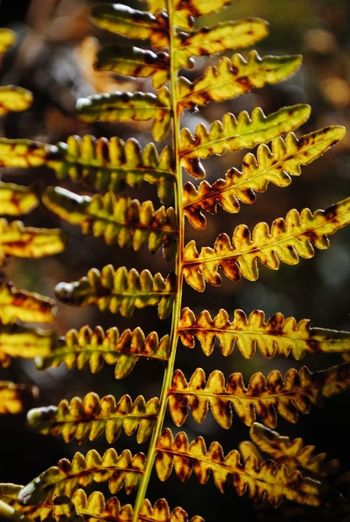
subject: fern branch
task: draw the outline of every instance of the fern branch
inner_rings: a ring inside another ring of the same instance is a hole
[[[227,171],[224,179],[218,179],[212,184],[202,181],[196,189],[191,182],[186,183],[184,190],[184,211],[192,226],[198,229],[203,229],[206,225],[206,218],[202,212],[216,213],[218,204],[227,212],[236,213],[240,211],[240,202],[247,204],[255,202],[255,192],[265,192],[270,182],[280,187],[287,187],[291,182],[291,176],[299,176],[301,172],[301,166],[306,165],[318,158],[332,146],[344,137],[345,128],[338,126],[333,126],[316,131],[299,139],[292,133],[288,134],[286,138],[279,137],[273,140],[270,147],[264,144],[259,146],[256,157],[249,152],[244,158],[242,172],[234,168]]]
[[[158,306],[158,314],[161,319],[165,319],[170,313],[176,290],[174,276],[171,272],[165,280],[159,272],[153,276],[147,269],[140,272],[134,269],[128,271],[124,266],[114,269],[112,265],[107,265],[100,271],[94,268],[89,270],[87,274],[78,281],[71,283],[60,283],[55,287],[56,295],[61,301],[78,306],[96,304],[101,311],[108,310],[113,313],[119,313],[125,317],[130,317],[133,313],[135,308],[139,309],[149,306]]]
[[[34,209],[39,203],[37,196],[33,190],[26,186],[9,183],[0,182],[0,205],[1,213],[4,214],[16,216],[27,213]]]
[[[0,366],[9,366],[11,359],[19,357],[24,358],[44,357],[49,354],[55,341],[55,334],[51,331],[45,331],[21,326],[15,323],[5,325],[0,323]]]
[[[350,349],[350,332],[346,332],[310,327],[309,320],[305,319],[298,322],[294,317],[285,317],[280,313],[276,313],[266,320],[265,315],[261,310],[255,310],[248,316],[241,310],[235,310],[231,322],[228,313],[222,308],[213,318],[207,310],[201,311],[197,316],[187,307],[182,310],[178,331],[182,344],[189,348],[194,348],[196,338],[200,343],[203,352],[208,356],[212,354],[216,340],[219,342],[220,350],[224,356],[230,356],[236,346],[243,357],[250,358],[254,356],[256,349],[265,357],[272,357],[278,354],[287,357],[290,353],[297,360],[301,359],[306,353],[347,353]]]
[[[225,457],[221,445],[217,442],[213,442],[208,451],[202,436],[198,437],[189,444],[186,433],[182,432],[178,433],[174,439],[168,427],[163,433],[157,447],[158,452],[155,465],[160,480],[166,480],[174,469],[177,476],[183,481],[187,480],[193,471],[201,485],[206,483],[211,472],[216,486],[220,491],[224,492],[224,485],[229,481],[240,496],[247,491],[251,497],[258,501],[264,499],[276,505],[284,498],[303,504],[315,506],[319,505],[318,484],[304,477],[296,470],[290,472],[284,465],[276,464],[270,460],[259,462],[254,453],[246,457],[246,461],[242,463],[240,453],[236,450],[232,450]]]
[[[69,369],[76,367],[81,371],[87,364],[93,374],[100,371],[104,363],[115,366],[115,379],[122,379],[130,373],[140,358],[152,359],[166,361],[169,355],[169,336],[165,335],[160,340],[156,332],[151,332],[146,337],[142,330],[138,327],[133,330],[127,329],[120,333],[116,326],[105,331],[99,326],[92,330],[89,326],[84,326],[78,331],[73,329],[68,331],[65,336],[59,339],[56,345],[46,357],[37,357],[35,361],[38,368],[43,369],[50,367],[57,367],[64,362]]]
[[[258,372],[252,375],[248,387],[245,387],[242,374],[238,372],[231,374],[225,384],[225,378],[221,371],[215,370],[206,378],[204,371],[200,367],[195,371],[188,383],[181,370],[175,371],[171,388],[169,392],[169,409],[175,424],[180,427],[186,420],[188,407],[192,410],[193,417],[198,422],[202,422],[206,416],[209,406],[216,421],[224,428],[230,428],[232,424],[231,404],[240,418],[246,425],[251,426],[258,416],[266,426],[273,428],[277,425],[277,413],[286,420],[293,423],[297,422],[299,413],[308,414],[311,406],[319,403],[321,397],[328,397],[344,391],[350,387],[350,363],[344,363],[322,371],[311,373],[305,365],[298,371],[292,368],[288,370],[283,378],[279,370],[272,370],[266,379],[262,373]]]
[[[96,237],[102,236],[107,244],[117,243],[121,247],[131,247],[135,250],[139,250],[146,241],[149,249],[153,254],[161,247],[166,258],[171,259],[176,249],[176,240],[177,230],[175,213],[173,207],[167,208],[163,206],[155,210],[152,201],[140,202],[125,196],[115,196],[111,191],[103,195],[97,194],[92,197],[79,195],[59,187],[48,187],[43,196],[43,202],[48,208],[61,218],[72,224],[80,225],[84,234],[92,234]]]
[[[205,170],[200,159],[205,159],[215,154],[220,155],[228,151],[232,152],[246,148],[251,148],[277,137],[283,132],[288,132],[297,128],[305,122],[310,116],[310,106],[303,104],[288,106],[266,116],[262,109],[258,107],[254,109],[250,115],[245,111],[239,113],[237,117],[230,113],[226,113],[221,120],[214,121],[208,130],[204,124],[200,124],[196,127],[194,135],[185,127],[181,132],[181,160],[182,164],[192,176],[199,178],[205,177]]]
[[[137,430],[137,442],[142,445],[151,435],[153,425],[158,414],[159,402],[156,397],[146,402],[143,396],[138,396],[133,402],[129,395],[122,396],[117,402],[111,394],[101,398],[93,392],[89,392],[84,398],[74,397],[69,401],[65,399],[60,402],[57,407],[53,406],[31,409],[28,414],[28,423],[34,430],[46,435],[62,435],[65,442],[69,442],[74,438],[79,442],[87,438],[92,442],[104,433],[107,441],[110,445],[118,438],[122,430],[128,435],[132,435]]]
[[[312,258],[315,254],[314,247],[326,250],[329,246],[328,236],[350,223],[350,197],[328,207],[326,210],[318,210],[313,213],[308,209],[303,209],[300,213],[294,209],[290,210],[285,219],[281,218],[274,220],[270,230],[266,223],[262,222],[255,226],[252,235],[245,225],[238,225],[233,233],[232,242],[226,234],[220,234],[217,239],[213,248],[203,247],[199,255],[194,241],[190,241],[185,247],[184,266],[184,276],[188,284],[198,291],[204,291],[206,282],[212,285],[217,286],[221,284],[221,278],[217,269],[221,267],[226,277],[232,280],[237,280],[241,275],[251,281],[257,280],[259,274],[257,266],[257,260],[270,269],[278,270],[281,261],[291,265],[299,263],[299,256],[306,259]]]

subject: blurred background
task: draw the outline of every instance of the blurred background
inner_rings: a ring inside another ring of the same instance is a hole
[[[22,114],[11,115],[1,121],[1,134],[11,138],[24,137],[50,143],[62,142],[71,134],[117,135],[123,138],[134,136],[143,144],[151,140],[148,125],[85,125],[75,117],[75,102],[79,97],[110,90],[150,89],[148,81],[132,81],[94,71],[92,66],[98,43],[111,41],[111,36],[92,27],[89,20],[90,2],[83,0],[46,0],[18,1],[2,0],[0,7],[0,25],[13,28],[17,35],[17,45],[5,56],[1,71],[3,84],[12,83],[28,88],[34,95],[34,107]],[[307,101],[313,108],[311,119],[302,129],[303,133],[331,124],[342,124],[349,128],[350,110],[350,5],[349,0],[236,0],[233,6],[202,22],[212,24],[222,20],[257,15],[269,21],[271,35],[256,46],[261,54],[303,53],[305,65],[294,77],[282,84],[265,88],[233,101],[208,106],[199,113],[188,113],[183,124],[193,129],[199,121],[210,122],[228,111],[235,112],[261,105],[267,114],[283,106]],[[313,326],[350,330],[350,229],[339,232],[332,240],[332,248],[294,267],[282,265],[278,273],[262,269],[259,281],[234,283],[226,280],[220,288],[209,288],[203,296],[185,287],[184,304],[196,311],[206,308],[213,314],[223,307],[232,315],[234,309],[241,308],[247,313],[262,308],[268,316],[277,311],[298,318],[310,318]],[[267,194],[259,195],[255,206],[243,206],[239,215],[228,215],[219,210],[217,216],[209,216],[207,230],[200,234],[187,227],[187,239],[195,238],[199,245],[211,245],[220,231],[230,233],[238,223],[251,225],[285,215],[290,208],[322,208],[349,195],[350,169],[350,133],[341,143],[320,160],[305,168],[288,189],[269,188]],[[14,281],[15,286],[53,296],[55,285],[61,281],[73,281],[84,275],[93,266],[100,268],[109,263],[167,273],[172,267],[158,255],[152,256],[143,248],[139,254],[105,246],[102,241],[83,236],[78,228],[61,223],[42,207],[25,218],[26,225],[61,226],[69,236],[67,251],[62,255],[37,261],[9,261],[3,270],[6,278]],[[33,406],[56,404],[63,397],[81,396],[93,389],[101,396],[110,393],[119,396],[132,390],[133,398],[140,392],[149,398],[159,393],[162,367],[154,362],[140,361],[133,373],[120,383],[113,380],[113,367],[106,367],[98,376],[85,372],[69,371],[64,367],[39,373],[31,362],[15,361],[10,368],[1,371],[0,378],[37,384],[41,394]],[[84,453],[92,446],[103,452],[107,444],[100,439],[95,443],[64,445],[61,439],[45,438],[29,431],[25,424],[25,415],[0,417],[0,482],[25,483],[64,456],[69,457],[78,449]],[[229,487],[225,496],[221,496],[211,483],[201,488],[193,478],[184,485],[172,477],[165,485],[154,479],[150,491],[150,499],[166,496],[172,506],[180,504],[191,514],[202,514],[209,521],[217,521],[229,512],[236,520],[281,519],[286,515],[283,511],[270,512],[255,506],[246,498],[239,498]],[[322,409],[314,408],[310,416],[303,416],[295,427],[279,420],[278,432],[294,437],[299,436],[333,458],[340,458],[344,468],[350,470],[349,435],[349,392],[328,401]],[[311,357],[299,363],[288,360],[263,360],[260,356],[245,362],[237,351],[225,360],[216,350],[213,357],[206,359],[198,347],[191,351],[179,346],[177,364],[188,377],[200,365],[208,372],[218,367],[227,376],[234,371],[242,371],[247,382],[252,372],[261,371],[266,374],[275,367],[283,370],[306,363],[312,371],[340,362],[338,357]],[[83,325],[125,328],[141,325],[147,333],[153,328],[163,335],[169,328],[169,322],[158,323],[155,310],[138,311],[129,321],[111,314],[102,314],[93,308],[75,309],[59,303],[55,327],[60,334]],[[227,451],[238,446],[239,442],[248,437],[248,430],[236,417],[231,430],[223,432],[209,416],[203,425],[196,425],[190,417],[186,425],[190,439],[203,433],[208,441],[218,439]],[[53,173],[45,169],[26,171],[3,171],[2,180],[34,185],[39,192],[56,181]],[[240,167],[241,155],[228,154],[206,162],[210,180],[220,177],[232,166]],[[158,200],[151,186],[129,191],[136,198]],[[133,439],[122,436],[115,444],[117,451],[124,447],[137,448]],[[322,512],[313,511],[297,516],[297,520],[314,520],[322,518]],[[200,60],[190,76],[198,73],[205,63]],[[66,188],[79,190],[68,183]]]

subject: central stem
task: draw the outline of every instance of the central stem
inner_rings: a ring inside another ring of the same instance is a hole
[[[140,483],[135,503],[133,517],[133,522],[138,522],[140,510],[145,499],[150,478],[153,469],[156,452],[157,443],[161,434],[167,409],[168,397],[168,391],[171,385],[174,368],[178,340],[177,329],[180,319],[181,311],[183,278],[182,274],[184,243],[184,225],[182,172],[180,160],[180,119],[177,107],[177,72],[175,60],[176,44],[175,38],[176,34],[173,9],[172,0],[167,0],[167,8],[169,16],[169,47],[170,69],[170,95],[171,111],[173,116],[172,123],[172,134],[176,179],[174,186],[175,194],[175,209],[177,214],[178,224],[178,246],[175,267],[175,271],[177,279],[176,295],[173,306],[170,339],[170,354],[164,374],[160,398],[160,404],[159,411],[149,446],[144,473]]]

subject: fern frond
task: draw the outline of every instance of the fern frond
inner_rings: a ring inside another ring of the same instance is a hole
[[[251,148],[277,137],[283,132],[288,132],[297,128],[305,122],[310,116],[310,106],[303,104],[299,104],[289,107],[285,107],[270,115],[266,116],[261,108],[256,107],[250,116],[245,110],[239,114],[237,118],[232,113],[226,113],[221,120],[214,121],[208,130],[204,124],[197,125],[194,136],[187,128],[182,128],[180,137],[181,151],[181,163],[193,177],[205,177],[205,170],[200,159],[205,159],[215,154],[220,155],[230,151],[235,151],[246,148]]]
[[[210,66],[204,72],[203,76],[196,81],[192,82],[182,77],[179,80],[179,110],[182,111],[189,108],[193,108],[198,105],[200,106],[213,101],[219,102],[228,99],[232,99],[247,93],[254,88],[261,88],[267,84],[271,84],[278,83],[286,79],[298,70],[301,64],[301,56],[285,56],[281,57],[271,56],[260,57],[256,51],[251,51],[248,56],[247,60],[239,54],[234,54],[231,59],[227,57],[221,58],[216,66]]]
[[[136,269],[127,270],[125,266],[114,269],[112,265],[107,265],[100,271],[94,268],[90,269],[86,276],[82,277],[79,281],[71,283],[60,283],[55,287],[56,295],[61,301],[78,306],[96,304],[101,311],[109,311],[113,313],[119,313],[125,317],[130,317],[133,313],[135,308],[139,309],[149,306],[157,306],[159,318],[164,319],[170,314],[176,289],[176,281],[173,273],[169,274],[165,280],[159,272],[153,276],[147,268],[139,273]]]
[[[16,216],[27,213],[34,209],[39,203],[36,193],[28,187],[11,183],[0,182],[0,213],[10,215]]]
[[[331,126],[303,136],[299,139],[292,132],[284,139],[280,136],[273,140],[270,147],[264,144],[260,145],[257,151],[257,156],[249,153],[244,157],[242,172],[235,168],[227,171],[224,179],[218,179],[212,184],[205,181],[201,182],[197,188],[190,182],[186,183],[184,189],[184,212],[193,227],[199,229],[204,229],[206,225],[206,218],[202,212],[208,212],[215,214],[219,204],[226,212],[237,213],[240,209],[240,202],[247,204],[255,203],[255,192],[265,192],[270,182],[280,187],[287,187],[291,182],[291,176],[299,176],[301,172],[301,166],[306,165],[318,158],[344,137],[345,129],[340,126]]]
[[[45,165],[51,156],[57,154],[58,150],[56,146],[46,144],[26,139],[16,139],[0,138],[0,167],[19,168],[26,168],[39,167]]]
[[[154,120],[152,128],[154,139],[161,140],[165,137],[168,131],[171,119],[171,115],[169,101],[169,90],[164,86],[156,95],[152,93],[145,93],[138,91],[133,93],[116,91],[111,93],[97,94],[84,98],[78,100],[76,108],[78,114],[83,121],[90,122],[100,121],[109,122],[114,122],[119,121],[123,122],[132,120],[139,121],[143,121]]]
[[[44,358],[37,357],[35,361],[38,368],[43,369],[50,367],[57,367],[64,362],[69,369],[76,367],[80,370],[88,365],[92,374],[100,371],[104,363],[115,366],[115,378],[120,379],[126,377],[133,369],[140,358],[152,359],[166,361],[169,356],[169,335],[165,335],[160,340],[156,332],[151,332],[146,337],[142,330],[138,327],[133,330],[128,329],[119,334],[118,328],[113,327],[105,331],[99,326],[92,330],[89,326],[84,326],[78,331],[73,329],[68,331],[65,336],[59,339],[55,348]]]
[[[144,181],[158,186],[158,194],[162,202],[169,204],[173,203],[174,182],[173,161],[171,150],[166,145],[159,155],[153,143],[149,143],[142,149],[137,140],[131,139],[124,141],[115,136],[109,139],[103,138],[95,138],[90,135],[86,135],[81,138],[77,136],[70,136],[65,144],[60,142],[57,157],[48,162],[49,166],[55,170],[58,179],[65,179],[69,177],[72,181],[85,183],[96,190],[101,191],[109,190],[119,192],[127,185],[133,187]]]
[[[53,321],[55,310],[55,303],[52,299],[43,296],[39,294],[16,289],[12,283],[8,282],[0,286],[0,319],[1,323],[5,324],[13,322],[17,320],[25,322],[42,323],[47,323]]]
[[[111,394],[100,398],[95,392],[90,392],[82,398],[74,397],[69,401],[64,399],[56,406],[51,406],[33,409],[28,412],[28,422],[31,428],[45,435],[62,436],[65,442],[69,442],[75,438],[79,443],[85,439],[93,441],[103,434],[110,445],[119,437],[122,430],[129,436],[137,431],[137,442],[141,444],[147,441],[152,432],[153,425],[157,417],[159,406],[159,400],[155,397],[146,402],[143,396],[138,396],[133,402],[129,395],[123,395],[117,402]]]
[[[26,110],[31,106],[33,99],[31,92],[24,88],[12,85],[6,86],[0,86],[0,118],[10,112],[20,112]]]
[[[7,256],[12,256],[22,258],[37,258],[60,253],[65,249],[65,242],[63,232],[59,229],[52,229],[25,227],[22,222],[18,221],[9,222],[4,219],[0,219],[0,262]]]
[[[299,263],[299,257],[309,259],[315,255],[314,247],[326,250],[329,246],[328,236],[350,223],[350,198],[347,198],[323,210],[318,210],[313,213],[307,208],[299,212],[294,209],[290,210],[285,218],[278,218],[272,222],[271,230],[265,222],[258,223],[251,234],[247,226],[243,225],[237,226],[233,233],[232,242],[226,234],[220,234],[217,239],[213,248],[203,247],[199,255],[194,241],[190,241],[185,247],[184,266],[184,276],[188,284],[198,291],[204,291],[206,282],[212,285],[217,286],[221,284],[221,278],[217,269],[221,267],[226,277],[232,280],[237,280],[242,276],[251,281],[257,280],[259,275],[257,260],[270,269],[277,270],[281,261],[291,265]]]
[[[92,234],[96,237],[102,236],[107,244],[117,243],[121,247],[131,247],[137,251],[147,242],[149,250],[154,253],[161,247],[165,257],[170,260],[176,252],[176,239],[177,233],[176,214],[172,207],[167,208],[163,206],[155,210],[152,201],[141,202],[126,196],[116,196],[111,191],[103,195],[97,194],[92,197],[80,195],[59,187],[48,187],[43,195],[43,201],[47,208],[63,219],[72,224],[80,225],[84,234]]]
[[[17,414],[22,412],[24,408],[24,403],[30,402],[36,397],[37,393],[37,388],[32,386],[22,384],[18,384],[8,381],[0,381],[0,414]]]
[[[0,323],[0,366],[9,366],[12,358],[18,358],[16,357],[33,359],[35,357],[44,357],[50,353],[55,340],[55,334],[51,331],[45,331],[21,326],[15,323],[5,325]]]
[[[11,48],[14,44],[16,40],[15,33],[11,30],[7,28],[0,28],[0,53],[1,55],[7,52],[7,50]]]
[[[350,332],[347,332],[310,327],[310,322],[307,318],[297,322],[294,317],[284,317],[282,313],[273,314],[267,321],[264,313],[260,310],[252,311],[248,317],[243,310],[235,309],[231,322],[227,312],[223,308],[212,318],[208,310],[203,310],[197,316],[187,307],[182,310],[178,331],[182,344],[190,349],[195,347],[195,338],[199,341],[204,354],[208,356],[212,354],[217,339],[221,353],[225,356],[230,356],[236,346],[243,357],[248,359],[254,356],[257,348],[264,357],[272,357],[278,354],[287,357],[291,354],[295,359],[299,360],[307,353],[348,353],[350,349]]]
[[[167,82],[169,78],[169,56],[167,52],[163,51],[156,52],[152,50],[146,50],[133,46],[130,47],[115,45],[103,48],[98,52],[95,64],[95,68],[100,71],[111,71],[121,75],[135,77],[152,78],[152,84],[155,89],[159,88]]]
[[[110,32],[124,36],[128,38],[147,39],[151,41],[153,47],[158,48],[164,47],[168,45],[168,19],[161,12],[156,16],[148,12],[137,10],[121,4],[114,4],[102,3],[93,7],[91,11],[91,16],[95,25]]]
[[[231,374],[226,381],[222,372],[218,370],[213,371],[207,379],[203,370],[199,367],[194,373],[188,383],[182,371],[178,369],[174,372],[169,401],[169,410],[176,425],[180,426],[185,422],[187,415],[187,409],[190,408],[196,422],[202,422],[206,416],[209,406],[215,419],[221,427],[228,429],[232,424],[232,406],[240,418],[246,425],[251,426],[258,416],[266,426],[273,428],[277,425],[277,414],[292,423],[297,422],[300,413],[308,414],[312,405],[319,404],[321,397],[328,397],[344,391],[350,387],[350,363],[344,363],[319,372],[311,373],[305,365],[299,371],[293,368],[289,369],[283,378],[279,370],[272,370],[266,379],[260,371],[250,377],[249,386],[245,387],[242,374],[238,372]]]
[[[205,56],[223,52],[227,50],[234,50],[243,49],[252,45],[267,36],[269,27],[266,21],[258,18],[247,18],[242,20],[222,22],[210,28],[206,27],[187,33],[180,33],[177,38],[178,40],[175,61],[177,68],[186,67],[191,68],[194,64],[192,57]]]
[[[282,462],[290,469],[299,469],[307,471],[316,475],[323,475],[326,469],[326,453],[320,453],[316,454],[315,446],[311,445],[305,445],[303,439],[299,437],[291,440],[288,436],[283,436],[259,423],[254,423],[250,430],[250,437],[259,450],[271,457],[278,462]]]
[[[183,481],[187,480],[194,471],[201,485],[206,483],[211,472],[216,486],[222,493],[226,483],[230,482],[238,494],[242,495],[248,491],[250,496],[257,501],[265,499],[276,505],[285,498],[299,503],[315,506],[319,505],[318,483],[305,478],[296,470],[290,471],[282,464],[267,460],[260,463],[253,452],[243,463],[240,454],[237,450],[232,450],[225,456],[221,445],[217,442],[213,442],[207,451],[204,439],[200,436],[189,443],[187,436],[184,432],[178,433],[174,440],[170,429],[166,428],[163,432],[157,446],[157,454],[155,464],[155,469],[161,481],[167,480],[173,468],[177,476]]]
[[[216,11],[218,11],[223,7],[231,3],[232,0],[212,0],[209,2],[204,2],[200,0],[176,0],[174,7],[174,25],[186,28],[192,28],[193,24],[193,19],[200,16],[204,16]],[[156,4],[160,8],[160,1],[156,0],[150,4],[153,8]]]
[[[101,492],[95,491],[88,498],[84,490],[79,489],[73,494],[72,501],[78,514],[82,514],[91,521],[100,520],[113,520],[117,522],[132,522],[133,518],[133,507],[129,504],[122,506],[119,500],[115,497],[110,497],[107,501]],[[201,516],[193,516],[190,520],[186,512],[180,507],[176,507],[170,511],[169,505],[165,499],[160,499],[155,502],[153,506],[148,499],[145,499],[138,515],[137,522],[204,522]]]
[[[24,504],[38,504],[61,495],[71,496],[74,491],[80,486],[86,487],[94,483],[107,482],[111,493],[116,493],[124,486],[127,494],[131,493],[137,485],[144,469],[145,457],[143,453],[137,453],[133,456],[129,450],[124,450],[118,455],[114,448],[108,448],[102,456],[94,449],[87,452],[86,457],[79,452],[75,452],[72,462],[64,458],[59,461],[57,466],[52,466],[30,482],[19,492],[18,500]]]

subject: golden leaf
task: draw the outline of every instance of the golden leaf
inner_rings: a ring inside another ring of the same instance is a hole
[[[19,168],[25,168],[40,167],[46,164],[50,157],[55,155],[58,151],[57,147],[34,141],[25,139],[14,139],[0,138],[0,167]]]
[[[161,319],[165,318],[171,313],[173,299],[176,292],[174,274],[170,273],[165,280],[159,272],[153,276],[146,268],[139,273],[136,269],[127,270],[124,266],[114,269],[112,265],[107,265],[100,271],[94,268],[89,270],[88,274],[77,282],[69,283],[59,283],[56,287],[56,295],[61,301],[78,306],[96,304],[102,312],[108,310],[113,313],[119,313],[125,317],[130,317],[133,313],[135,308],[139,309],[149,306],[158,306],[158,314]]]
[[[258,223],[254,228],[252,235],[245,225],[238,225],[233,233],[232,242],[226,234],[220,234],[215,243],[214,248],[204,247],[198,252],[194,241],[190,241],[185,247],[184,266],[184,276],[188,284],[198,291],[204,291],[206,282],[212,285],[216,286],[221,284],[221,278],[217,268],[221,267],[226,277],[232,280],[237,280],[241,275],[251,281],[257,280],[259,275],[257,264],[257,259],[265,266],[271,269],[278,270],[281,261],[291,265],[299,263],[299,257],[310,259],[315,255],[314,247],[326,250],[329,246],[328,236],[350,223],[350,198],[347,198],[323,210],[318,210],[313,213],[307,208],[299,212],[294,209],[290,210],[285,218],[274,219],[270,230],[265,222]]]
[[[157,454],[155,464],[156,471],[161,481],[167,480],[173,469],[177,476],[183,481],[187,480],[193,471],[201,485],[205,484],[211,472],[216,487],[222,492],[226,483],[230,482],[240,497],[246,492],[257,501],[264,499],[276,505],[285,498],[303,504],[317,506],[320,502],[318,494],[318,483],[302,477],[299,471],[295,470],[291,472],[282,464],[275,463],[271,460],[259,462],[254,453],[246,457],[246,461],[242,462],[240,454],[237,450],[231,450],[226,456],[219,442],[212,442],[208,450],[203,437],[199,436],[190,443],[185,432],[179,432],[174,439],[169,428],[163,431],[157,446]]]
[[[12,47],[16,40],[15,33],[11,30],[7,28],[0,28],[0,53],[1,55],[5,53],[8,49]]]
[[[187,409],[190,408],[196,422],[204,422],[209,406],[214,417],[221,427],[228,429],[232,424],[232,406],[240,418],[246,425],[251,426],[258,416],[266,426],[273,428],[277,425],[277,413],[286,420],[293,423],[297,422],[300,413],[308,414],[312,405],[318,404],[321,397],[328,397],[341,392],[350,387],[350,363],[344,363],[322,371],[311,373],[305,365],[298,371],[293,368],[289,369],[283,378],[279,370],[272,370],[266,379],[260,371],[251,376],[248,387],[245,387],[242,374],[238,372],[231,374],[226,381],[222,372],[218,370],[213,371],[206,379],[203,369],[199,368],[195,371],[188,383],[181,369],[175,371],[171,387],[169,391],[169,409],[175,424],[180,427],[185,421],[187,416]]]
[[[39,202],[35,192],[28,187],[11,183],[0,182],[0,213],[3,214],[12,215],[16,216],[21,214],[25,214],[29,212],[37,206]]]
[[[22,412],[23,408],[25,402],[32,401],[37,394],[37,389],[38,388],[22,384],[16,384],[12,382],[8,381],[0,381],[0,414],[17,414]]]
[[[16,86],[10,85],[8,86],[0,86],[0,116],[4,116],[6,114],[10,112],[18,112],[26,110],[31,106],[33,98],[31,92],[26,89]]]
[[[177,228],[175,210],[171,207],[167,209],[163,206],[155,210],[152,201],[141,202],[126,196],[116,196],[111,191],[103,195],[98,194],[92,197],[86,196],[81,196],[60,187],[48,187],[43,196],[43,202],[48,208],[61,218],[72,224],[80,225],[84,234],[92,234],[96,237],[102,236],[107,244],[117,243],[121,247],[131,247],[137,251],[147,242],[149,250],[154,253],[161,247],[166,259],[172,259],[176,253],[176,246]]]
[[[350,332],[331,330],[319,328],[311,328],[307,318],[297,322],[294,317],[284,317],[282,313],[273,314],[267,321],[264,313],[260,310],[252,311],[248,317],[243,310],[238,309],[234,311],[232,321],[230,321],[228,313],[222,308],[213,318],[207,310],[203,310],[197,316],[187,307],[182,310],[178,331],[182,344],[189,348],[194,348],[196,338],[200,343],[203,352],[208,356],[212,354],[217,339],[221,353],[225,356],[231,355],[236,345],[243,358],[252,358],[255,354],[257,348],[264,357],[273,357],[278,354],[286,357],[291,354],[295,359],[299,360],[307,353],[348,353],[350,349]]]
[[[261,108],[257,107],[253,110],[251,116],[245,111],[241,112],[237,118],[231,113],[226,113],[221,120],[214,121],[208,131],[204,124],[200,124],[196,127],[194,136],[187,128],[182,128],[180,137],[181,149],[180,153],[182,164],[193,177],[205,177],[205,170],[200,159],[205,159],[215,154],[220,155],[228,151],[232,152],[246,148],[252,148],[278,136],[283,132],[288,132],[299,127],[309,118],[311,109],[307,104],[299,104],[289,107],[285,107],[270,115],[266,116]]]
[[[231,59],[227,57],[221,58],[217,66],[211,66],[206,69],[202,77],[196,81],[192,82],[182,77],[179,80],[179,102],[178,107],[179,111],[194,107],[198,105],[200,106],[212,101],[218,102],[234,98],[247,93],[254,88],[261,88],[267,84],[274,84],[286,79],[296,71],[301,65],[301,56],[284,56],[280,57],[272,56],[266,56],[262,59],[256,51],[250,51],[247,61],[239,54],[234,54]]]
[[[31,428],[45,435],[62,436],[65,442],[69,442],[75,438],[79,443],[85,439],[93,441],[103,434],[110,445],[119,437],[122,430],[129,436],[137,431],[137,442],[141,444],[147,441],[152,432],[153,426],[159,410],[159,400],[155,397],[146,402],[143,396],[138,396],[133,402],[129,395],[123,395],[117,402],[111,394],[100,398],[95,392],[90,392],[82,398],[74,397],[69,401],[65,399],[61,400],[57,407],[51,406],[32,409],[28,413],[28,422]]]
[[[190,181],[186,183],[184,189],[184,213],[194,228],[203,229],[206,225],[206,218],[202,212],[216,213],[218,204],[227,212],[236,213],[240,211],[240,202],[247,204],[255,203],[255,192],[265,192],[270,182],[280,187],[287,187],[291,182],[291,176],[299,176],[301,172],[301,166],[306,165],[318,158],[344,137],[345,129],[340,126],[331,126],[303,136],[299,139],[292,133],[288,134],[285,139],[280,136],[272,141],[271,148],[264,144],[258,147],[257,156],[249,153],[244,157],[242,172],[235,168],[227,171],[224,179],[218,179],[212,184],[202,181],[196,189]]]
[[[0,286],[0,321],[4,324],[10,323],[16,320],[25,322],[44,323],[50,322],[54,319],[55,306],[55,302],[51,299],[38,294],[16,289],[12,283],[7,283]]]
[[[133,369],[140,358],[152,359],[166,361],[169,355],[169,335],[165,335],[160,340],[156,332],[151,332],[146,337],[142,330],[138,327],[133,330],[127,329],[120,333],[117,327],[113,327],[105,331],[99,326],[92,330],[89,326],[84,326],[78,331],[73,329],[68,331],[65,336],[60,338],[51,353],[43,358],[37,357],[35,362],[38,368],[57,367],[64,362],[69,369],[77,368],[81,370],[88,364],[92,373],[98,373],[102,368],[104,363],[115,366],[115,378],[120,379],[126,377]]]
[[[21,358],[32,359],[36,357],[44,357],[49,354],[55,341],[55,336],[54,332],[35,329],[30,328],[16,324],[17,323],[4,325],[0,323],[0,366],[9,366],[12,358]]]
[[[209,2],[205,2],[201,0],[176,0],[174,7],[174,26],[178,25],[185,28],[191,27],[193,24],[193,18],[206,15],[219,10],[223,7],[231,3],[232,0],[212,0]]]

